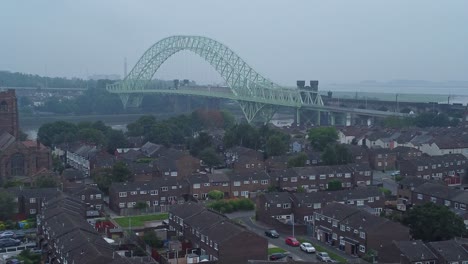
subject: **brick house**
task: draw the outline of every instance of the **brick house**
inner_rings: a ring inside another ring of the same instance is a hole
[[[199,206],[192,207],[192,204],[177,205],[170,209],[169,214],[169,225],[171,230],[177,230],[179,235],[191,242],[193,248],[200,248],[200,255],[206,255],[210,261],[217,261],[220,263],[245,263],[250,259],[259,259],[263,260],[267,259],[268,243],[267,239],[254,233],[239,225],[232,222],[224,216],[212,211],[203,208]]]
[[[85,185],[81,185],[80,187],[76,188],[75,188],[70,192],[71,196],[72,196],[80,200],[89,208],[93,208],[99,211],[104,208],[103,207],[104,203],[103,197],[104,199],[104,194],[100,189],[95,186]]]
[[[396,170],[397,153],[392,150],[393,149],[385,148],[374,148],[369,150],[369,156],[370,166],[375,170],[385,171],[390,170]]]
[[[17,211],[19,218],[27,218],[34,217],[38,214],[40,214],[44,203],[58,196],[61,192],[56,188],[35,188],[33,189],[20,187],[18,188],[10,188],[6,190],[12,194],[17,205]]]
[[[416,240],[412,241],[394,241],[389,245],[379,251],[378,260],[381,263],[390,263],[413,264],[434,264],[439,263],[436,255],[432,251],[425,243],[420,240]]]
[[[324,190],[328,189],[329,182],[334,181],[340,181],[343,188],[351,188],[358,185],[371,185],[372,171],[366,164],[350,164],[348,165],[318,166],[291,168],[281,171],[275,171],[270,174],[273,180],[275,179],[277,187],[282,190],[291,191],[295,191],[300,187],[308,192],[311,191]]]
[[[466,220],[468,220],[467,208],[468,204],[468,192],[456,189],[453,189],[443,184],[431,182],[427,182],[415,188],[412,192],[412,196],[411,200],[413,205],[420,205],[431,202],[440,205],[446,206],[460,216]]]
[[[429,181],[425,179],[416,177],[405,177],[400,181],[398,182],[397,193],[397,197],[400,199],[405,200],[405,204],[411,204],[412,202],[412,194],[415,188]]]
[[[369,149],[365,147],[357,145],[356,145],[345,144],[341,146],[344,146],[352,156],[354,160],[354,163],[369,163]]]
[[[397,155],[397,160],[412,159],[418,158],[422,156],[422,151],[421,151],[418,149],[410,147],[403,146],[399,146],[393,149],[393,150]]]
[[[37,239],[38,246],[44,253],[47,263],[68,263],[99,264],[104,263],[115,264],[136,263],[129,259],[122,257],[114,251],[110,244],[105,241],[86,220],[84,216],[85,209],[82,203],[78,200],[68,197],[60,197],[49,201],[38,218]]]
[[[230,180],[230,197],[240,197],[251,198],[255,197],[257,193],[262,191],[266,191],[270,185],[271,182],[270,177],[266,172],[262,171],[250,171],[238,172],[235,171],[228,175]]]
[[[355,206],[345,205],[338,203],[331,203],[322,208],[321,210],[314,213],[314,230],[316,238],[322,242],[329,243],[333,246],[342,250],[351,255],[364,256],[369,250],[373,250],[377,252],[383,247],[389,244],[394,240],[409,240],[410,237],[408,228],[404,226],[381,217],[372,214]]]
[[[187,183],[184,181],[179,181],[175,178],[171,177],[167,177],[163,178],[160,178],[154,181],[146,182],[112,183],[109,189],[109,207],[117,213],[122,214],[135,207],[138,202],[143,202],[147,204],[147,208],[157,211],[161,210],[165,210],[167,205],[169,205],[184,202],[189,192]]]
[[[418,159],[402,160],[400,162],[400,173],[404,176],[417,176],[425,179],[442,180],[448,185],[459,185],[462,183],[462,179],[466,176],[466,170],[468,166],[467,159],[466,157],[460,154],[446,154],[448,155],[436,156],[422,156]]]
[[[199,172],[201,168],[200,164],[200,160],[192,156],[187,152],[179,150],[173,149],[164,149],[163,151],[159,151],[157,156],[155,160],[151,163],[153,167],[157,168],[159,172],[159,176],[166,177],[176,177],[179,179],[184,179],[188,177],[193,173]]]
[[[95,146],[83,144],[74,148],[67,150],[66,155],[66,163],[72,167],[83,172],[86,177],[90,177],[93,166],[93,161],[95,157],[99,151]]]
[[[287,169],[287,166],[288,160],[292,157],[288,155],[282,155],[280,156],[272,156],[268,157],[265,161],[266,170],[269,172],[277,170],[283,170]]]
[[[263,153],[255,150],[243,147],[237,146],[225,151],[224,155],[225,157],[226,166],[232,168],[235,172],[242,173],[250,172],[255,171],[261,171],[265,170],[265,166]]]
[[[256,209],[257,219],[265,223],[270,223],[271,218],[277,219],[283,221],[287,221],[292,219],[293,208],[292,203],[292,198],[290,194],[286,192],[276,192],[272,193],[267,193],[259,195],[256,200]]]
[[[206,199],[209,192],[215,190],[223,192],[225,198],[230,197],[231,190],[230,189],[231,184],[228,176],[224,174],[220,173],[214,174],[203,174],[195,174],[191,176],[186,179],[188,183],[189,190],[189,194],[193,196],[194,198],[203,200]]]
[[[302,193],[291,193],[290,195],[293,202],[293,210],[296,222],[303,223],[308,223],[313,221],[314,212],[318,211],[322,208],[331,203],[336,202],[344,204],[370,208],[378,215],[382,212],[385,205],[385,198],[379,188],[374,186],[369,186],[367,187],[358,187],[354,189],[346,190],[320,192]]]

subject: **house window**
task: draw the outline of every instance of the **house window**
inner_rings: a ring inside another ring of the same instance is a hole
[[[351,230],[350,226],[347,226],[346,229],[346,231],[350,231]]]
[[[364,175],[367,176],[371,176],[371,171],[365,171]]]
[[[176,188],[177,190],[177,186],[173,185],[175,186],[171,186],[171,189],[175,190]]]
[[[333,240],[337,240],[337,235],[338,234],[334,233],[332,235]]]
[[[291,177],[291,182],[297,182],[297,177]]]
[[[24,176],[24,169],[25,165],[24,156],[20,153],[15,153],[11,158],[11,176]]]
[[[374,197],[369,197],[368,200],[368,202],[374,202]]]
[[[127,192],[119,192],[119,197],[127,197]]]
[[[365,239],[366,238],[365,233],[366,232],[360,232],[360,238]]]
[[[233,194],[233,196],[237,196],[235,197],[239,196],[239,192],[238,191],[234,191]]]
[[[250,164],[246,164],[246,168],[250,168]]]
[[[322,176],[321,174],[319,178],[322,179],[326,179],[326,175],[322,174]]]
[[[460,204],[459,208],[462,210],[466,210],[466,205],[464,204]]]
[[[119,208],[124,208],[125,207],[125,203],[119,203]]]
[[[288,203],[284,203],[286,204],[283,204],[282,208],[283,206],[283,209],[288,209],[292,206]]]
[[[455,208],[458,209],[459,208],[459,204],[457,203],[455,203]]]
[[[378,162],[378,165],[379,167],[383,165],[382,164],[381,162]]]
[[[437,198],[435,197],[431,197],[431,202],[436,203],[437,202]]]
[[[240,186],[241,185],[240,181],[235,181],[234,184],[234,186]]]
[[[350,178],[351,177],[351,173],[345,173],[345,178]]]
[[[345,231],[346,229],[345,225],[341,224],[340,227],[341,232],[342,231]]]
[[[161,190],[164,191],[168,191],[168,187],[161,187]]]
[[[365,246],[361,245],[359,247],[360,252],[366,253],[365,252]]]
[[[277,204],[277,207],[280,208],[281,208],[281,204]]]
[[[418,166],[417,169],[417,171],[423,171],[423,166]]]
[[[321,203],[314,203],[314,209],[320,209],[321,207]]]
[[[101,199],[102,198],[101,194],[97,194],[95,195],[96,199]]]
[[[261,180],[261,184],[263,185],[267,185],[268,184],[268,180]]]
[[[137,195],[137,191],[131,191],[131,193],[129,194],[133,195]]]
[[[444,203],[445,206],[450,206],[451,202],[449,200],[445,200]]]
[[[133,208],[134,206],[135,204],[136,206],[136,202],[128,202],[127,205],[128,208]]]
[[[151,190],[150,193],[150,195],[157,195],[158,194],[158,190]]]
[[[36,214],[36,209],[30,209],[30,214]]]
[[[315,214],[315,218],[316,220],[320,220],[320,216],[317,214]]]
[[[145,190],[141,190],[140,193],[140,195],[146,195],[147,193],[147,191]]]
[[[199,189],[200,188],[200,184],[194,184],[193,187],[195,189]]]
[[[337,227],[338,225],[338,221],[334,220],[333,219],[332,225],[333,227]]]
[[[252,183],[254,184],[258,184],[258,181],[257,180],[253,180]]]
[[[154,202],[153,200],[153,206],[158,206],[159,202],[160,201],[155,200]]]
[[[288,178],[283,178],[283,181],[286,182],[288,181]]]
[[[36,198],[30,198],[30,203],[36,203]]]
[[[241,196],[246,197],[250,196],[249,195],[249,191],[241,191]]]
[[[222,186],[229,186],[229,184],[227,183],[222,183]]]
[[[193,194],[194,199],[195,198],[198,198],[198,194]]]
[[[85,198],[85,195],[81,195],[81,198],[84,202]]]
[[[364,205],[364,201],[362,200],[357,200],[357,204],[356,202],[357,206],[363,206]]]
[[[310,177],[309,175],[309,180],[316,180],[316,176],[315,175],[311,175]]]
[[[330,179],[331,178],[334,177],[334,174],[329,174]]]
[[[423,194],[417,194],[417,199],[419,200],[423,200]]]
[[[214,249],[217,250],[218,250],[218,244],[216,243],[214,243]]]
[[[247,180],[247,181],[242,182],[245,184],[250,184],[250,181]]]

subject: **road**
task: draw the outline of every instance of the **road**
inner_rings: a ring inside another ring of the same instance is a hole
[[[294,260],[313,261],[317,261],[315,254],[309,254],[301,251],[299,247],[292,247],[285,244],[285,238],[291,234],[279,233],[281,237],[277,238],[268,238],[268,242],[273,245],[277,247],[282,248],[288,251],[290,255]],[[265,236],[264,232],[268,228],[256,222],[254,223],[252,220],[253,213],[248,212],[235,215],[230,215],[227,217],[241,220],[243,224],[250,230],[258,234],[258,235]],[[339,251],[334,248],[330,248],[329,246],[320,244],[322,246],[327,247],[328,250],[332,251],[349,260],[353,260],[355,258],[350,257]],[[313,244],[319,242],[313,241]]]
[[[394,171],[381,172],[383,171],[374,171],[373,174],[373,183],[376,184],[382,184],[383,187],[391,191],[392,195],[396,195],[397,193],[398,184],[395,181],[392,175],[390,174]]]

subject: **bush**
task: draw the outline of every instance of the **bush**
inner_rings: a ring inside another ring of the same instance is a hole
[[[218,190],[213,190],[208,193],[208,195],[209,199],[214,200],[220,200],[224,198],[224,193]]]
[[[253,202],[249,199],[245,198],[239,198],[241,199],[227,200],[220,200],[213,202],[208,205],[208,207],[216,211],[218,211],[222,213],[231,213],[237,211],[253,210],[255,206]]]

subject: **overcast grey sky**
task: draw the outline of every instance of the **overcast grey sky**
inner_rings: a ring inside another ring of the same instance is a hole
[[[92,74],[123,74],[123,58],[127,56],[129,71],[149,46],[165,37],[178,34],[202,35],[213,38],[227,45],[265,77],[281,84],[294,85],[296,79],[314,79],[341,82],[366,80],[419,79],[436,81],[445,80],[468,80],[468,1],[395,0],[387,1],[338,1],[286,0],[282,1],[266,0],[215,0],[211,1],[195,0],[180,1],[134,0],[47,0],[36,1],[16,0],[0,0],[0,70],[18,71],[44,75],[85,77]],[[176,56],[161,67],[160,77],[167,78],[178,77],[202,80],[217,79],[216,74],[199,59],[194,56]]]

